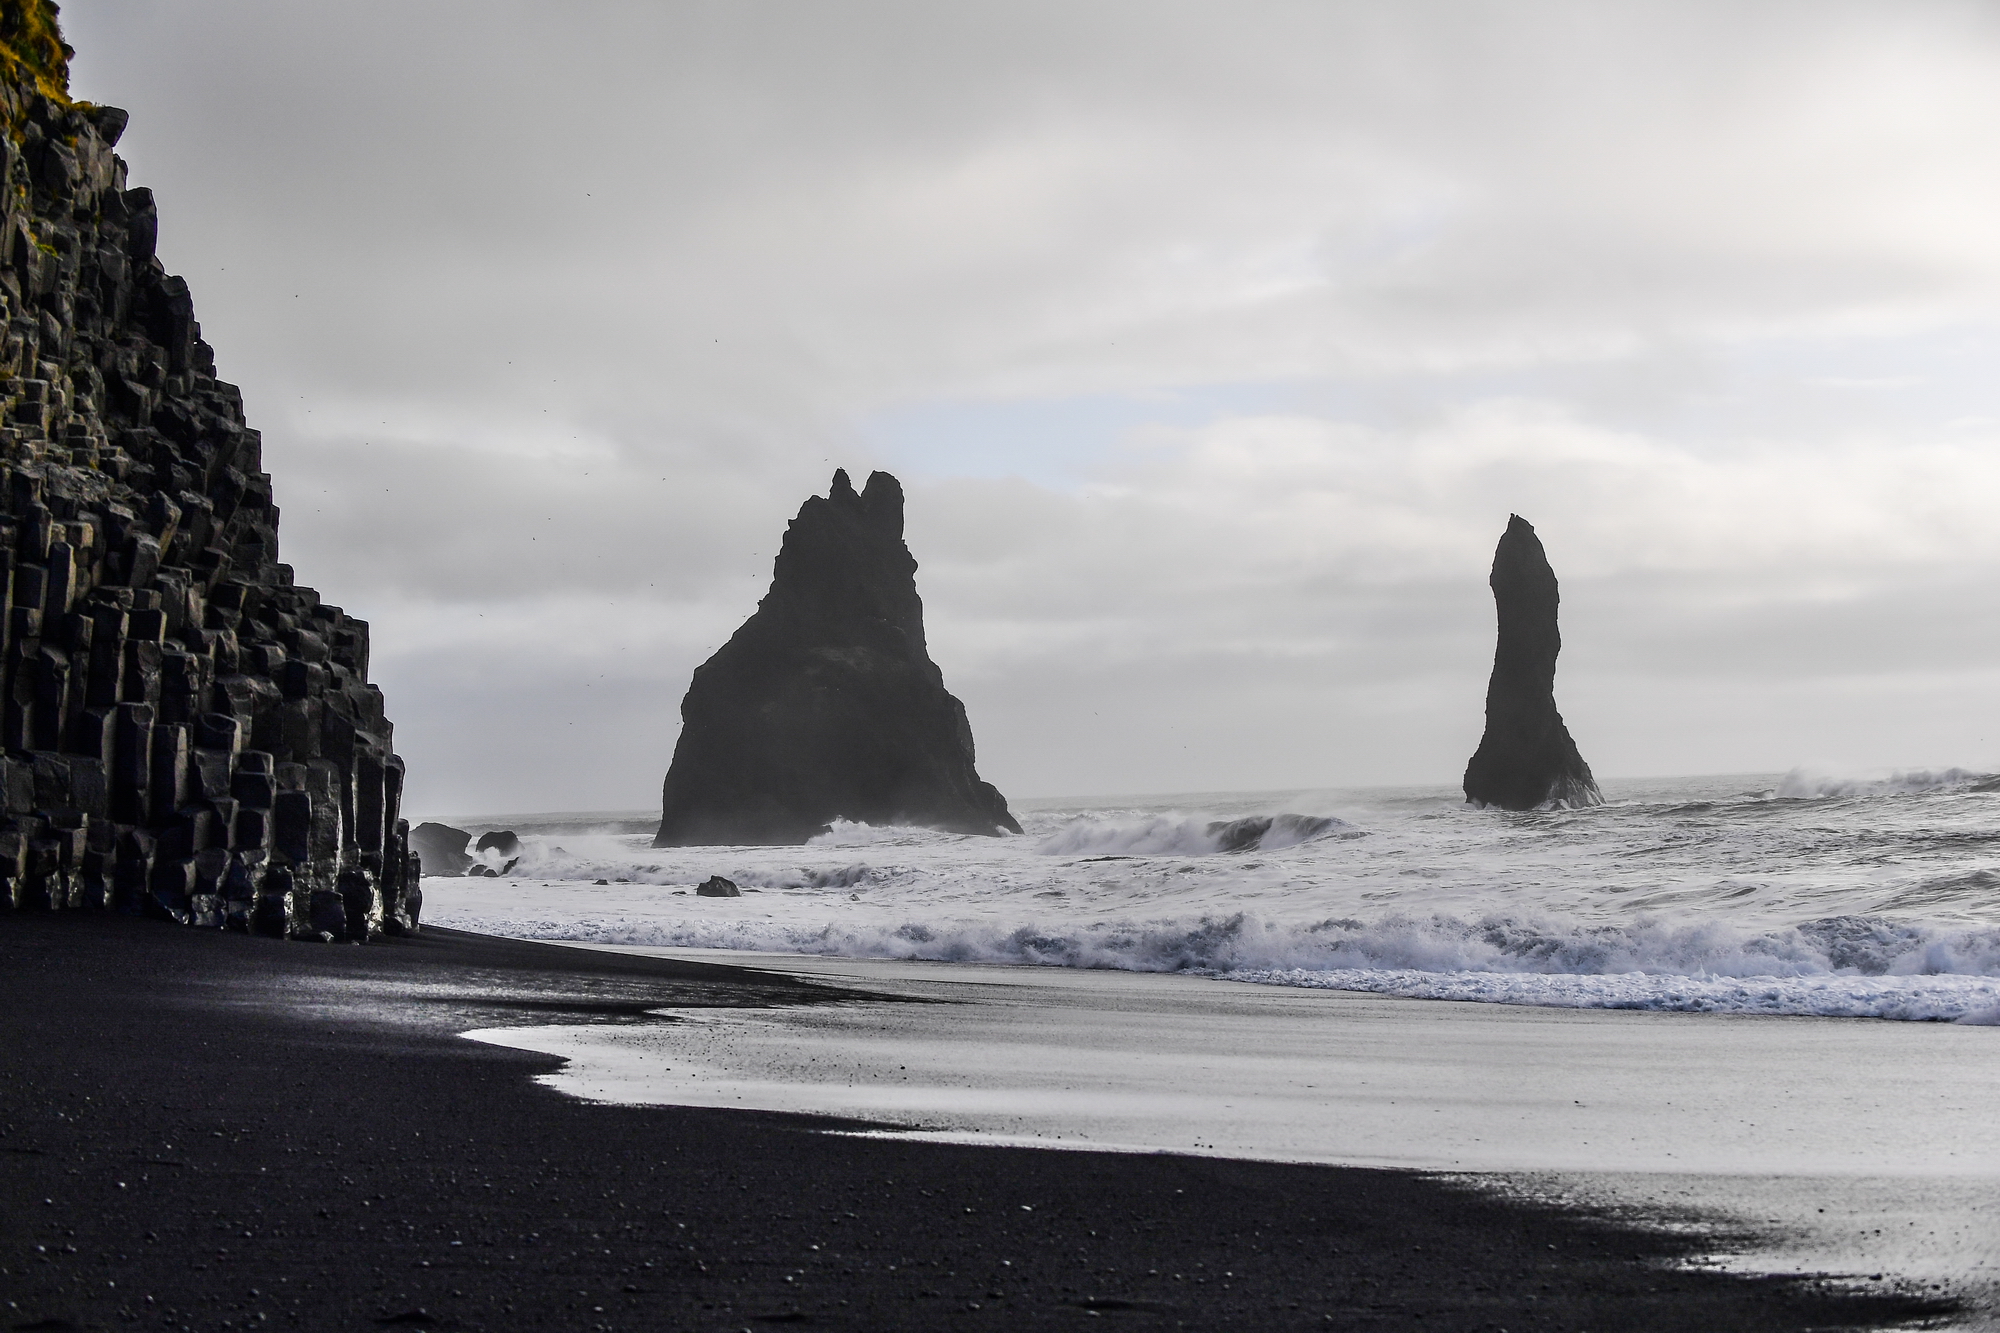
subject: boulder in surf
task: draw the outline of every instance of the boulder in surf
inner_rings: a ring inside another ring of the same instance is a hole
[[[465,850],[472,837],[468,832],[428,820],[410,831],[409,848],[420,858],[423,876],[464,876],[474,861]]]
[[[480,836],[475,845],[475,850],[482,853],[492,849],[503,857],[515,856],[519,853],[521,845],[518,837],[511,829],[486,832]]]
[[[1582,807],[1602,804],[1602,795],[1555,705],[1554,678],[1561,641],[1558,625],[1559,585],[1532,525],[1514,514],[1497,547],[1489,583],[1495,596],[1498,632],[1494,665],[1487,692],[1485,731],[1464,775],[1465,798],[1474,805],[1524,811],[1544,806]]]

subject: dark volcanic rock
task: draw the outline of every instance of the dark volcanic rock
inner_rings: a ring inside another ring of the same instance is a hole
[[[807,500],[785,535],[770,590],[753,616],[696,672],[681,709],[684,725],[663,790],[663,817],[654,846],[800,843],[822,832],[833,820],[915,825],[977,835],[1020,831],[1000,793],[975,773],[973,739],[963,705],[946,688],[927,652],[913,559],[903,541],[903,492],[894,477],[877,471],[858,495],[840,470],[827,497]]]
[[[512,830],[488,831],[480,836],[475,845],[476,850],[483,853],[488,850],[495,850],[503,857],[516,856],[520,850],[521,845],[517,835]]]
[[[421,858],[422,874],[448,877],[464,875],[473,862],[465,850],[472,837],[468,832],[428,820],[411,830],[409,836],[410,849]]]
[[[168,274],[155,253],[159,222],[150,190],[128,188],[126,164],[113,153],[126,113],[72,101],[53,3],[8,0],[0,17],[0,599],[0,907],[101,908],[293,937],[362,939],[417,928],[418,901],[399,805],[404,773],[380,691],[368,683],[369,627],[323,601],[278,560],[278,508],[237,388],[219,379],[185,280]]]
[[[698,896],[713,897],[741,897],[740,889],[732,880],[719,876],[712,876],[697,886],[695,891]]]
[[[1561,640],[1558,628],[1558,584],[1532,526],[1515,514],[1498,545],[1490,579],[1496,602],[1498,633],[1495,661],[1487,695],[1485,732],[1464,776],[1466,798],[1475,805],[1525,810],[1552,803],[1575,807],[1602,804],[1602,796],[1555,706],[1553,686]]]

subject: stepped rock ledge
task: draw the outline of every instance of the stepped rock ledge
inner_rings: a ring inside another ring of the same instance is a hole
[[[1494,665],[1487,694],[1485,733],[1465,772],[1464,791],[1470,804],[1525,811],[1546,805],[1581,807],[1602,804],[1602,795],[1555,705],[1553,686],[1561,640],[1558,628],[1559,585],[1532,525],[1514,514],[1496,549],[1490,580],[1496,603],[1498,634]]]
[[[422,899],[399,808],[404,773],[379,690],[368,683],[369,628],[298,584],[278,557],[278,510],[236,387],[218,380],[184,280],[168,274],[154,253],[159,223],[150,190],[127,188],[127,166],[114,153],[127,113],[70,99],[55,5],[44,0],[0,2],[0,597],[0,905],[18,909],[99,908],[297,938],[358,940],[416,929]]]
[[[904,492],[894,476],[876,471],[857,494],[844,470],[835,473],[829,496],[808,498],[785,534],[769,591],[749,620],[695,674],[682,706],[683,727],[663,789],[663,817],[654,846],[801,843],[825,831],[834,820],[919,826],[966,834],[1020,833],[1002,795],[975,772],[973,738],[964,707],[945,687],[940,670],[928,657],[914,560],[903,540]]]

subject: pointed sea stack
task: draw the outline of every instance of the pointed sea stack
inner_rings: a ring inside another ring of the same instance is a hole
[[[359,941],[416,929],[422,897],[399,806],[404,774],[379,690],[368,682],[369,626],[326,603],[278,560],[278,508],[237,388],[219,379],[184,279],[169,274],[155,252],[160,223],[150,190],[128,187],[126,163],[114,153],[127,113],[69,98],[66,47],[50,0],[0,0],[0,602],[0,908],[94,908],[302,939]]]
[[[1515,514],[1497,547],[1490,580],[1497,605],[1498,641],[1487,697],[1485,733],[1465,772],[1464,791],[1472,804],[1526,811],[1549,803],[1577,807],[1601,804],[1603,799],[1556,706],[1552,689],[1561,642],[1558,626],[1558,583],[1532,526]]]
[[[663,790],[663,816],[654,846],[796,844],[824,832],[833,820],[920,826],[967,834],[1020,833],[1002,795],[975,773],[973,736],[962,703],[945,689],[940,670],[928,657],[913,559],[903,540],[903,491],[894,476],[876,471],[858,495],[844,470],[835,473],[829,496],[808,498],[785,534],[770,590],[750,619],[695,674],[682,706],[683,727]]]

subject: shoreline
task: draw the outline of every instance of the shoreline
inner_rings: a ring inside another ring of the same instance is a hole
[[[871,1126],[775,1113],[585,1103],[536,1085],[560,1060],[461,1038],[477,1027],[644,1023],[653,1008],[795,1006],[853,995],[763,972],[442,931],[370,948],[289,944],[115,918],[0,919],[0,1022],[8,1055],[0,1085],[0,1280],[14,1327],[60,1318],[75,1327],[372,1326],[390,1321],[443,1328],[748,1328],[764,1321],[855,1328],[1060,1328],[1111,1317],[1150,1327],[1803,1329],[1946,1318],[1956,1307],[1935,1292],[1857,1292],[1819,1282],[1675,1268],[1706,1248],[1704,1237],[1624,1224],[1593,1210],[1493,1197],[1426,1172],[1186,1156],[972,1146],[817,1132]]]
[[[1091,1141],[1136,1151],[1210,1151],[1277,1162],[1464,1172],[1558,1172],[2000,1178],[2000,1128],[1980,1109],[2000,1101],[2000,1075],[1986,1059],[1991,1039],[1964,1026],[1745,1014],[1534,1006],[1264,984],[1247,979],[1111,969],[675,949],[563,941],[561,947],[737,968],[774,979],[836,988],[842,1000],[901,1003],[702,1016],[630,1029],[553,1026],[475,1030],[466,1036],[565,1058],[569,1064],[543,1081],[574,1096],[613,1103],[687,1106],[750,1103],[759,1109],[865,1119],[888,1130]],[[1920,1140],[1898,1132],[1913,1119],[1927,1126]],[[1693,1086],[1670,1071],[1701,1068]]]

